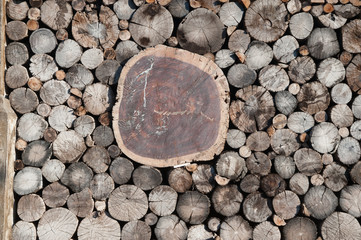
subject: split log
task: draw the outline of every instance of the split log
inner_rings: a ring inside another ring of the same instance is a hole
[[[33,223],[31,223],[23,221],[17,221],[14,225],[12,231],[12,239],[15,240],[21,240],[25,239],[32,240],[36,240],[36,229]]]
[[[345,18],[350,19],[348,18],[353,18],[359,14],[360,12],[360,11],[359,7],[354,6],[351,4],[337,4],[339,5],[334,5],[334,9],[336,14]]]
[[[99,16],[96,16],[93,11],[89,13],[83,12],[78,12],[74,15],[72,23],[72,33],[74,38],[82,47],[87,48],[95,48],[101,45],[104,49],[113,47],[116,42],[118,38],[119,32],[118,23],[118,19],[114,12],[110,8],[103,5],[100,7]]]
[[[290,155],[297,150],[300,146],[299,142],[297,140],[297,134],[292,131],[288,129],[279,129],[272,135],[271,140],[271,146],[274,151],[278,154],[282,154],[286,156]]]
[[[300,0],[296,0],[284,1],[285,0],[281,1],[287,3],[287,9],[289,13],[294,14],[300,11],[301,11],[302,7],[301,1]]]
[[[17,129],[17,133],[19,137],[28,142],[35,141],[33,140],[38,140],[43,137],[44,130],[48,127],[48,123],[40,116],[36,114],[32,113],[27,113],[20,117],[18,121]]]
[[[56,159],[52,159],[45,162],[41,170],[42,170],[42,174],[48,182],[55,182],[59,180],[62,176],[65,170],[65,165],[60,161]]]
[[[22,154],[22,160],[25,165],[33,166],[35,167],[39,167],[43,166],[48,159],[49,161],[52,154],[52,148],[50,144],[45,141],[41,140],[37,140],[30,143],[29,143],[25,149]]]
[[[99,115],[105,112],[105,111],[109,111],[114,102],[114,95],[111,89],[107,86],[100,83],[97,83],[86,86],[82,99],[85,107],[87,111],[94,115]]]
[[[245,133],[237,129],[229,129],[227,133],[227,137],[226,141],[228,145],[232,148],[236,149],[239,148],[244,145],[246,141],[246,137]]]
[[[7,70],[5,76],[5,81],[7,86],[14,89],[17,88],[24,86],[28,81],[29,77],[28,73],[25,67],[24,67],[20,65],[13,65],[15,66],[10,66]]]
[[[227,49],[220,49],[215,55],[215,63],[221,68],[227,68],[231,66],[235,63],[236,59],[236,55],[231,51]]]
[[[9,96],[10,103],[13,109],[17,112],[21,114],[23,114],[31,112],[35,110],[39,104],[39,101],[37,96],[35,92],[28,88],[21,87],[23,88],[18,88],[12,91]]]
[[[290,35],[286,35],[279,39],[274,43],[273,48],[274,55],[277,60],[282,63],[288,63],[297,57],[298,53],[299,45],[296,39]]]
[[[267,221],[266,221],[259,224],[254,228],[253,235],[253,239],[256,240],[262,240],[266,239],[271,240],[279,240],[281,239],[281,235],[280,231],[278,227],[273,225],[271,222]]]
[[[297,99],[299,103],[299,106],[302,111],[307,112],[312,115],[320,111],[323,111],[327,109],[330,103],[330,96],[328,91],[326,87],[319,82],[316,81],[314,82],[307,83],[302,86],[300,91],[297,95]]]
[[[53,152],[54,156],[58,158],[61,162],[66,163],[72,163],[77,161],[82,155],[85,152],[86,148],[84,141],[84,140],[81,135],[76,132],[73,130],[68,130],[70,131],[66,131],[60,132],[57,138],[53,143]]]
[[[299,197],[294,193],[291,191],[287,190],[285,191],[280,193],[275,196],[272,201],[272,205],[275,212],[275,213],[283,219],[286,220],[294,218],[297,214],[299,212],[301,203]]]
[[[51,127],[59,132],[66,131],[72,127],[73,123],[76,118],[72,109],[66,106],[62,105],[52,108],[52,109],[49,116],[48,121]]]
[[[314,127],[311,132],[310,137],[311,144],[314,149],[320,153],[332,153],[336,151],[339,144],[341,138],[338,132],[338,129],[332,123],[326,122],[322,122]]]
[[[143,47],[151,47],[160,44],[164,43],[171,35],[174,27],[173,20],[171,15],[166,8],[160,5],[150,4],[144,4],[138,8],[132,16],[129,26],[129,30],[134,40],[138,44]]]
[[[115,2],[113,6],[113,9],[118,18],[122,20],[129,20],[132,16],[137,8],[137,7],[133,2],[132,0],[119,0]]]
[[[110,157],[108,152],[104,147],[98,146],[93,146],[95,147],[88,148],[82,158],[83,162],[87,164],[95,173],[101,173],[106,171],[111,161],[110,162]]]
[[[270,91],[277,92],[281,91],[286,89],[286,88],[289,84],[289,79],[287,75],[286,71],[279,66],[275,65],[268,65],[260,71],[259,76],[259,80],[261,85]]]
[[[41,6],[41,21],[52,29],[54,30],[63,29],[61,28],[66,29],[70,23],[73,16],[72,8],[71,5],[64,0],[57,1],[55,0],[46,0]]]
[[[129,160],[127,158],[121,157],[117,157],[112,161],[110,166],[109,169],[110,174],[114,181],[116,183],[120,185],[127,183],[131,178],[134,168],[133,163]]]
[[[12,21],[8,22],[5,29],[7,37],[11,40],[16,41],[22,40],[28,36],[28,28],[26,24],[24,22],[20,21]]]
[[[266,0],[260,0],[252,3],[246,12],[245,17],[245,25],[248,31],[252,37],[260,41],[266,42],[270,42],[275,41],[284,34],[288,26],[286,19],[288,13],[285,5],[279,0],[274,1],[270,2]]]
[[[248,174],[241,180],[240,184],[240,188],[243,192],[250,193],[256,192],[260,187],[260,179],[259,175],[253,174]]]
[[[122,185],[115,189],[111,194],[108,201],[108,210],[111,216],[116,219],[122,221],[132,221],[137,220],[143,217],[147,213],[148,207],[148,201],[147,196],[144,191],[137,187],[133,185]]]
[[[335,55],[340,51],[340,47],[337,38],[336,33],[333,29],[329,28],[315,28],[312,32],[308,38],[307,42],[307,46],[311,55],[317,59],[325,59],[329,57],[331,57]]]
[[[190,189],[192,185],[192,177],[189,173],[188,171],[187,171],[183,168],[177,168],[173,170],[172,170],[169,175],[168,178],[168,182],[170,186],[178,192],[181,193],[183,193]]]
[[[306,39],[310,34],[313,28],[314,24],[313,18],[311,14],[309,13],[304,12],[293,15],[291,18],[289,24],[290,31],[292,35],[293,36],[298,39],[303,40],[301,39]]]
[[[279,193],[285,191],[286,185],[286,184],[285,180],[281,178],[278,174],[272,173],[261,178],[261,181],[260,186],[263,192],[269,197],[273,197]]]
[[[189,51],[194,52],[200,54],[204,54],[210,52],[215,52],[220,50],[225,40],[223,23],[220,20],[216,14],[209,10],[203,8],[199,8],[190,12],[183,20],[179,26],[177,31],[177,35],[178,41],[181,47]],[[169,39],[170,33],[168,37]],[[143,46],[142,44],[139,45]]]
[[[229,151],[230,152],[225,152],[221,154],[216,166],[217,174],[223,177],[225,177],[231,180],[238,180],[242,178],[246,175],[247,171],[246,164],[245,160],[241,157],[239,155],[237,152]]]
[[[155,187],[149,194],[149,206],[150,210],[158,216],[166,216],[172,214],[176,208],[177,201],[178,195],[176,191],[172,188],[166,185],[162,185]]]
[[[273,164],[276,171],[283,179],[287,179],[291,178],[294,174],[296,169],[296,166],[294,161],[293,158],[288,156],[288,157],[280,155],[279,155],[275,157],[274,162]]]
[[[349,185],[342,189],[339,202],[341,209],[345,212],[357,218],[361,217],[361,199],[358,197],[361,193],[361,186],[357,184],[353,184],[355,185]]]
[[[75,64],[70,68],[66,74],[65,80],[72,88],[76,88],[80,90],[84,90],[84,88],[93,83],[94,79],[94,77],[91,71],[81,64]]]
[[[361,150],[359,142],[355,138],[351,137],[346,137],[340,141],[340,143],[337,149],[337,153],[339,160],[343,163],[347,165],[351,165],[357,163],[359,160],[361,156]]]
[[[53,76],[58,70],[58,68],[53,58],[50,56],[46,54],[34,54],[30,59],[30,67],[29,69],[32,74],[43,82],[45,82],[53,78]]]
[[[86,68],[91,70],[97,68],[103,61],[103,51],[99,49],[95,48],[94,48],[84,51],[83,53],[80,60],[81,62]]]
[[[332,88],[331,93],[331,97],[333,102],[337,104],[346,104],[350,102],[352,98],[352,92],[349,86],[345,83],[338,83]]]
[[[228,3],[224,3],[220,9],[218,14],[221,22],[226,26],[237,26],[241,21],[245,12],[241,4],[237,2],[226,2]]]
[[[291,178],[289,182],[289,185],[290,189],[298,195],[302,195],[306,194],[309,188],[309,180],[307,176],[301,173],[295,173]]]
[[[227,79],[230,85],[231,85],[238,88],[244,88],[251,85],[255,82],[257,78],[257,74],[254,70],[249,68],[247,65],[243,64],[234,64],[229,70],[227,75]]]
[[[74,214],[70,211],[64,208],[54,208],[46,211],[40,220],[38,224],[37,231],[39,240],[56,239],[70,239],[76,231],[78,224],[78,220]]]
[[[338,29],[345,25],[347,19],[343,17],[333,13],[329,13],[322,15],[318,16],[319,21],[326,27],[328,27],[332,29]]]
[[[27,1],[21,1],[11,0],[7,3],[6,8],[6,12],[8,17],[13,20],[24,20],[27,16],[27,15],[29,8]]]
[[[359,120],[357,121],[355,121],[351,126],[350,130],[351,136],[357,140],[361,140],[361,121]]]
[[[351,215],[343,212],[334,212],[333,214],[326,218],[322,225],[321,229],[321,233],[324,240],[328,240],[337,239],[342,240],[355,239],[359,239],[361,235],[361,228],[359,223],[357,219]]]
[[[178,18],[182,18],[184,17],[189,13],[190,9],[190,5],[188,1],[184,0],[172,0],[167,7],[168,11],[170,12],[173,17]]]
[[[111,218],[105,213],[95,213],[95,211],[92,215],[85,218],[81,221],[77,230],[77,235],[79,240],[89,240],[104,239],[115,240],[120,239],[121,235],[121,229],[119,223],[115,220]]]
[[[157,239],[161,240],[165,240],[171,238],[171,239],[180,240],[184,240],[186,239],[188,234],[188,230],[186,225],[184,221],[180,220],[176,215],[170,215],[168,216],[164,216],[159,219],[155,229],[154,230]]]
[[[351,53],[360,53],[361,51],[361,47],[357,45],[360,39],[359,35],[361,34],[360,30],[356,27],[361,24],[361,20],[357,19],[355,19],[342,27],[342,40],[343,48],[347,51]]]
[[[88,115],[84,115],[79,117],[73,122],[73,124],[74,130],[78,133],[83,137],[85,137],[93,133],[93,132],[95,128],[95,122],[94,118]]]
[[[293,112],[288,118],[287,124],[288,128],[297,133],[300,133],[307,132],[312,129],[315,123],[314,119],[311,115],[306,112]]]
[[[255,192],[250,194],[244,199],[243,206],[243,212],[246,218],[251,221],[253,222],[257,222],[258,223],[266,221],[268,217],[272,216],[272,212],[270,208],[271,204],[270,200],[269,199],[264,197],[261,193],[257,192]],[[221,224],[221,228],[222,230],[222,226]]]
[[[28,222],[32,222],[36,221],[40,219],[44,213],[46,209],[43,199],[38,195],[34,194],[30,194],[28,195],[22,196],[17,204],[17,214],[20,218],[22,220]]]
[[[134,184],[138,187],[143,190],[150,190],[161,184],[163,180],[161,172],[157,169],[149,166],[140,166],[134,170],[132,177]]]
[[[337,192],[344,188],[347,184],[348,181],[345,174],[346,174],[346,168],[342,166],[335,163],[331,163],[330,165],[327,165],[323,171],[323,176],[325,185],[330,189],[335,192]]]
[[[202,194],[197,191],[188,191],[179,196],[177,205],[176,210],[179,217],[184,221],[191,224],[200,224],[204,222],[208,216],[210,211],[210,202],[207,196]]]
[[[74,192],[80,192],[86,188],[88,188],[91,180],[92,180],[93,176],[93,172],[91,170],[85,163],[81,162],[77,162],[73,163],[65,170],[63,175],[60,180],[64,185],[68,187]]]
[[[272,61],[273,57],[273,53],[272,48],[265,43],[260,41],[252,41],[249,46],[246,52],[245,51],[246,60],[245,62],[248,67],[254,70],[257,70],[262,68],[266,66]]]
[[[5,51],[6,60],[12,65],[17,65],[17,64],[21,65],[25,64],[28,60],[29,59],[29,55],[27,47],[26,48],[25,44],[18,42],[11,42],[6,46]]]
[[[113,85],[117,83],[122,68],[119,63],[115,60],[105,60],[96,68],[95,75],[96,77],[102,84],[107,85]]]
[[[42,178],[41,171],[39,168],[31,167],[25,167],[15,175],[14,180],[14,184],[13,188],[15,193],[21,196],[27,194],[34,193],[43,188],[43,183]]]
[[[49,53],[53,51],[56,47],[57,43],[57,40],[54,34],[51,30],[44,28],[40,28],[32,33],[29,38],[30,46],[32,50],[35,54],[40,54]]]
[[[230,108],[230,118],[233,124],[243,131],[248,133],[257,131],[258,126],[258,130],[262,130],[268,126],[268,122],[275,114],[275,109],[273,103],[272,97],[268,91],[264,87],[252,85],[245,88],[241,89],[236,92],[236,97],[241,100],[232,101]]]
[[[69,189],[57,182],[55,182],[45,187],[42,192],[42,196],[45,203],[48,207],[54,208],[63,206],[66,203],[69,196]]]
[[[294,160],[298,170],[302,173],[307,176],[311,176],[315,174],[320,173],[323,167],[321,156],[319,153],[310,148],[302,148],[298,150],[297,150],[294,155]]]
[[[115,186],[113,179],[110,177],[108,173],[97,173],[90,182],[90,190],[92,191],[92,195],[95,200],[106,200],[110,195],[113,190],[114,190]]]
[[[77,216],[83,218],[91,215],[92,212],[94,207],[94,202],[92,198],[92,193],[89,188],[86,188],[80,192],[76,193],[73,194],[68,197],[67,204],[68,209]]]
[[[252,238],[253,230],[249,223],[239,215],[234,215],[236,216],[229,217],[224,220],[221,225],[220,230],[220,235],[221,239],[234,239],[245,240],[250,239]]]
[[[360,79],[361,73],[360,66],[361,68],[361,55],[359,54],[357,54],[352,60],[350,64],[347,66],[346,71],[346,77],[348,86],[355,92],[358,92],[361,88],[361,83]]]
[[[345,69],[341,61],[335,58],[327,58],[321,62],[317,70],[317,77],[319,81],[327,87],[332,87],[337,84],[344,80],[345,76]]]
[[[304,217],[297,217],[295,218],[290,220],[283,229],[282,233],[285,240],[297,240],[312,239],[316,239],[317,237],[317,229],[316,225],[311,219]]]
[[[286,115],[286,116],[291,114],[292,113],[293,113],[297,106],[297,99],[288,91],[281,91],[276,93],[274,100],[277,110]]]
[[[198,166],[196,170],[192,173],[192,179],[195,186],[198,191],[202,193],[206,194],[212,191],[215,185],[215,176],[216,174],[214,169],[211,165],[207,164],[203,164]],[[218,163],[220,162],[218,161],[217,165],[217,169],[220,167]]]
[[[309,189],[304,198],[304,203],[311,215],[313,217],[320,220],[324,219],[331,215],[335,210],[338,205],[338,199],[334,193],[328,188],[324,186],[316,186]]]
[[[64,68],[69,68],[79,61],[83,52],[82,49],[77,42],[71,39],[67,39],[59,44],[55,53],[55,59],[58,65]]]
[[[246,163],[248,171],[252,174],[258,174],[262,176],[263,176],[267,175],[270,171],[272,166],[272,164],[269,158],[265,153],[261,152],[253,152],[249,158],[247,158]]]
[[[204,224],[198,224],[200,225],[195,225],[191,226],[188,232],[187,240],[208,239],[213,239],[213,235],[212,232],[209,231]]]
[[[215,211],[221,215],[229,217],[234,215],[239,212],[243,200],[243,196],[241,192],[239,191],[237,186],[233,184],[229,184],[231,185],[221,186],[217,186],[212,195],[212,205]]]

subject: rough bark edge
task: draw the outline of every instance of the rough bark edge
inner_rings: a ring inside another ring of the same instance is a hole
[[[225,144],[229,122],[229,109],[230,95],[227,80],[222,71],[214,62],[204,57],[186,50],[175,48],[167,47],[163,45],[157,45],[157,46],[141,51],[140,53],[130,59],[124,67],[118,81],[117,94],[116,103],[113,108],[113,127],[114,135],[119,146],[123,153],[133,160],[142,164],[158,167],[167,167],[194,161],[203,161],[212,160],[215,155],[219,155],[222,151]],[[153,55],[159,57],[170,57],[182,61],[182,58],[188,56],[189,61],[187,63],[191,64],[203,71],[205,71],[211,75],[215,80],[220,96],[220,100],[221,116],[219,124],[219,129],[217,138],[211,147],[204,151],[173,158],[165,159],[155,159],[141,156],[130,151],[124,144],[119,132],[118,119],[119,121],[119,109],[123,93],[123,84],[125,80],[125,77],[133,64],[143,57],[149,55]],[[168,53],[163,54],[164,50]]]

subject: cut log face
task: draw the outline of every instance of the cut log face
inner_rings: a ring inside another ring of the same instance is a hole
[[[231,152],[226,152],[222,154],[221,154],[216,166],[217,173],[221,176],[233,180],[238,180],[242,178],[246,175],[247,171],[245,160],[241,157],[239,155],[237,152],[233,152],[229,151]]]
[[[229,185],[223,186],[218,186],[215,190],[212,195],[212,200],[213,206],[216,212],[224,216],[232,216],[239,212],[243,199],[243,195],[242,194],[238,189],[236,185],[230,184]]]
[[[210,202],[207,196],[200,193],[201,192],[195,191],[187,191],[187,192],[179,196],[177,205],[176,210],[179,217],[186,222],[192,224],[200,224],[205,221],[209,214],[210,210]]]
[[[243,53],[247,50],[251,40],[249,34],[244,30],[239,29],[235,31],[234,31],[230,37],[228,43],[228,47],[231,51],[235,52],[239,52]]]
[[[273,225],[270,221],[266,221],[259,224],[254,228],[253,235],[253,239],[256,240],[266,240],[264,239],[273,240],[279,240],[281,239],[281,235],[280,231],[278,227]]]
[[[133,2],[133,0],[118,0],[118,1],[114,3],[113,7],[114,11],[119,19],[124,20],[129,20],[137,8],[137,7]]]
[[[231,85],[238,88],[244,88],[248,86],[253,84],[256,80],[257,78],[257,74],[254,70],[249,68],[247,65],[243,64],[234,64],[229,70],[227,75],[227,79],[230,85]]]
[[[117,157],[119,158],[114,159],[111,164],[109,170],[110,174],[112,177],[115,183],[116,183],[120,185],[127,183],[130,179],[131,178],[134,167],[131,161],[126,158],[121,157]]]
[[[24,195],[37,192],[39,190],[43,188],[43,184],[41,171],[39,168],[33,167],[26,167],[20,171],[15,175],[14,180],[14,191],[19,195]]]
[[[316,71],[316,65],[314,61],[311,57],[307,56],[302,56],[304,57],[297,57],[296,59],[292,60],[289,66],[289,69],[288,74],[291,80],[297,83],[305,84],[303,83],[305,83],[313,77]]]
[[[27,62],[29,57],[29,53],[27,48],[25,45],[25,44],[18,42],[13,42],[9,44],[8,44],[5,49],[6,60],[12,65],[16,65],[17,64],[21,65]]]
[[[330,103],[330,95],[326,87],[319,82],[316,81],[314,82],[307,83],[302,86],[300,91],[297,95],[297,99],[299,103],[299,106],[302,111],[307,112],[312,115],[320,111],[323,111],[327,109]]]
[[[308,148],[303,148],[298,150],[297,150],[294,155],[294,160],[297,167],[300,172],[307,176],[311,176],[315,174],[320,173],[323,167],[321,156],[320,154],[312,149]]]
[[[286,20],[288,13],[285,5],[279,0],[272,1],[264,0],[259,0],[252,3],[248,9],[245,15],[245,24],[247,29],[251,36],[260,41],[269,42],[275,41],[284,34],[288,26],[288,22]]]
[[[71,39],[67,39],[59,44],[55,54],[55,59],[59,66],[63,67],[64,68],[69,68],[79,61],[83,52],[82,49],[77,42]]]
[[[205,164],[203,164],[198,166],[196,170],[192,173],[192,179],[195,186],[198,191],[202,193],[206,194],[212,191],[215,185],[215,174],[216,174],[214,169],[211,165]]]
[[[33,52],[37,54],[41,54],[48,53],[52,52],[55,48],[57,44],[57,42],[56,38],[54,34],[51,30],[44,28],[40,28],[32,33],[30,36],[29,40],[30,42],[30,46]]]
[[[65,171],[63,175],[60,180],[63,184],[67,186],[74,192],[80,192],[84,189],[88,187],[93,177],[93,173],[92,171],[85,163],[81,162],[75,162],[77,163],[72,163]]]
[[[85,188],[85,189],[78,193],[73,193],[75,194],[70,195],[67,201],[67,206],[71,212],[72,212],[79,217],[83,218],[89,216],[92,212],[94,208],[94,202],[92,198],[92,193],[89,188]]]
[[[45,162],[42,168],[42,173],[46,180],[50,182],[54,182],[60,180],[65,170],[65,165],[60,161],[56,159],[52,159]]]
[[[165,216],[169,215],[173,213],[176,207],[177,201],[178,196],[176,191],[172,188],[168,186],[164,185],[163,185],[155,187],[150,193],[149,196],[149,206],[150,210],[156,214],[158,216]]]
[[[324,59],[335,55],[340,51],[340,47],[337,38],[336,33],[333,29],[329,28],[315,28],[312,32],[310,36],[308,37],[307,44],[310,54],[317,59]]]
[[[41,21],[54,30],[62,29],[62,28],[66,29],[70,23],[73,16],[72,8],[71,5],[64,0],[46,0],[41,6]]]
[[[295,38],[289,35],[287,35],[277,40],[273,46],[273,50],[275,58],[280,62],[283,63],[287,63],[291,61],[296,58],[298,54],[299,44]]]
[[[298,218],[291,219],[286,225],[283,229],[283,237],[287,240],[302,240],[307,239],[311,240],[312,239],[316,239],[317,235],[317,229],[316,225],[310,218],[302,217],[296,217]]]
[[[12,239],[15,240],[21,240],[25,239],[32,240],[36,240],[36,229],[34,224],[32,223],[27,222],[23,221],[19,221],[13,226],[12,235]]]
[[[17,205],[17,213],[20,218],[21,219],[28,222],[33,222],[39,220],[42,216],[46,209],[43,199],[38,195],[34,194],[30,194],[21,197]]]
[[[262,86],[268,90],[274,92],[285,90],[289,84],[289,78],[285,70],[280,67],[281,66],[273,65],[269,65],[265,67],[259,72],[259,81]]]
[[[266,66],[272,61],[273,57],[273,53],[272,48],[265,43],[260,41],[252,41],[249,46],[245,54],[246,58],[245,62],[248,67],[254,70],[257,70],[262,68]]]
[[[334,13],[327,13],[329,14],[322,15],[318,17],[318,18],[322,24],[326,27],[333,28],[331,29],[336,29],[340,28],[346,24],[347,19]]]
[[[244,14],[244,10],[241,4],[237,2],[227,2],[229,3],[224,3],[220,9],[219,14],[218,12],[221,22],[226,26],[236,26],[240,23],[242,19]]]
[[[276,106],[277,110],[286,115],[291,115],[289,114],[293,113],[297,106],[297,99],[288,91],[281,91],[276,93],[274,101]]]
[[[361,236],[361,228],[359,223],[357,219],[351,215],[346,213],[340,212],[334,212],[333,214],[326,218],[322,225],[321,232],[323,239],[326,240],[338,239],[340,240],[359,239]]]
[[[53,143],[53,152],[54,156],[64,163],[71,163],[77,161],[85,151],[86,147],[83,139],[82,136],[73,130],[68,130],[70,131],[65,131],[61,132]]]
[[[173,20],[171,15],[167,9],[160,5],[152,4],[145,4],[138,8],[135,12],[132,17],[129,26],[129,30],[135,42],[137,42],[140,46],[145,47],[151,47],[155,46],[159,44],[163,44],[171,35],[174,27]]]
[[[337,150],[337,148],[341,139],[341,137],[338,132],[338,129],[332,123],[326,122],[324,122],[317,125],[312,129],[310,137],[311,137],[311,143],[313,148],[317,151],[321,153],[332,153]]]
[[[208,239],[213,239],[213,235],[212,232],[209,231],[204,224],[197,224],[199,225],[195,225],[191,226],[188,232],[187,240]]]
[[[123,69],[118,85],[118,102],[113,109],[113,126],[116,139],[121,150],[129,157],[138,162],[159,167],[170,166],[194,160],[208,160],[213,158],[214,154],[219,154],[223,148],[228,126],[228,113],[229,91],[226,79],[220,69],[209,59],[186,51],[162,46],[147,50],[132,58]],[[184,98],[188,102],[180,102]]]
[[[85,67],[84,65],[80,64],[75,64],[70,68],[66,74],[66,81],[71,87],[76,88],[80,90],[82,90],[87,86],[93,83],[94,77],[90,70]]]
[[[273,208],[278,216],[280,216],[282,219],[287,220],[295,217],[300,209],[300,207],[301,203],[299,198],[296,194],[291,191],[286,190],[286,191],[280,193],[276,195],[273,199],[272,204]]]
[[[15,65],[8,68],[5,75],[5,81],[7,86],[11,88],[18,88],[23,86],[28,82],[29,78],[29,76],[26,68],[22,66],[18,65]]]
[[[304,39],[308,37],[311,32],[313,28],[314,23],[312,15],[308,13],[304,12],[293,15],[292,17],[291,17],[289,25],[290,31],[293,36],[298,39]]]
[[[30,67],[29,69],[32,74],[43,82],[45,82],[53,78],[53,76],[58,69],[57,65],[52,57],[46,54],[35,54],[37,55],[33,55],[30,59]]]
[[[215,52],[220,50],[225,40],[224,27],[222,23],[217,15],[211,11],[203,8],[198,8],[198,9],[191,11],[184,19],[179,26],[177,32],[177,36],[180,46],[187,50],[200,54],[204,54],[210,52]]]
[[[248,195],[245,199],[243,203],[243,214],[244,212],[246,218],[251,221],[254,222],[259,222],[259,223],[267,220],[267,218],[271,216],[272,212],[270,208],[271,204],[270,200],[261,195],[261,193],[257,192]]]
[[[361,20],[359,19],[355,19],[347,24],[343,27],[342,28],[342,40],[343,46],[345,50],[351,53],[359,53],[361,52],[361,48],[359,43],[361,39],[360,36],[361,32],[359,28],[361,24]]]
[[[14,20],[22,20],[26,18],[27,17],[27,13],[29,9],[29,5],[28,5],[27,1],[22,1],[10,0],[7,5],[6,12],[8,17]]]
[[[327,87],[332,87],[338,83],[339,83],[344,80],[345,76],[345,69],[341,61],[335,58],[327,58],[321,62],[317,70],[317,77],[321,83],[325,85]]]
[[[38,140],[43,137],[44,130],[48,127],[48,123],[40,116],[36,114],[32,113],[26,113],[19,119],[17,129],[18,136],[22,138],[24,140],[28,142],[35,141],[33,140]]]
[[[23,114],[28,113],[34,111],[37,107],[39,103],[38,97],[37,96],[35,92],[28,88],[18,88],[16,89],[10,93],[9,98],[11,106],[13,107],[16,112]]]
[[[156,227],[154,230],[155,236],[160,240],[166,240],[170,239],[179,240],[184,240],[186,239],[188,234],[188,230],[186,225],[184,221],[180,220],[176,215],[168,215],[170,216],[165,216],[160,218],[157,223]]]
[[[352,60],[350,64],[347,66],[346,71],[346,75],[347,83],[354,92],[358,92],[361,88],[361,83],[360,79],[361,73],[360,67],[361,69],[361,55],[359,54],[357,54]]]
[[[339,203],[342,210],[349,214],[350,214],[358,219],[361,215],[361,199],[358,197],[361,193],[361,186],[357,184],[356,184],[345,187],[341,192],[340,199]]]
[[[236,216],[229,217],[225,219],[222,223],[220,227],[220,235],[221,239],[237,239],[241,240],[252,239],[253,230],[252,228],[247,221],[240,216],[238,215],[234,215]]]
[[[315,186],[310,189],[305,196],[304,201],[304,202],[312,217],[313,217],[320,220],[324,219],[333,213],[338,205],[338,199],[334,193],[328,188],[324,186]]]
[[[22,160],[25,165],[33,166],[35,167],[39,167],[43,166],[46,161],[49,160],[52,154],[52,148],[50,144],[45,141],[41,140],[37,140],[30,143],[29,143],[25,149],[22,154]]]

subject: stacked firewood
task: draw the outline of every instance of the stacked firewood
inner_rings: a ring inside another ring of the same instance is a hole
[[[7,69],[5,79],[11,105],[18,115],[14,187],[15,197],[13,239],[42,240],[62,239],[97,240],[203,239],[308,240],[361,239],[361,227],[357,219],[361,216],[361,148],[361,49],[360,0],[141,0],[10,0],[7,2],[6,51]],[[158,168],[133,162],[121,151],[114,137],[111,112],[115,102],[119,76],[128,60],[142,51],[160,44],[184,49],[211,59],[223,70],[230,87],[229,127],[224,151],[211,161],[199,162],[177,167]]]

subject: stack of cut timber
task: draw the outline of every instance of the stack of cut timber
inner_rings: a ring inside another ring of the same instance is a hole
[[[5,80],[11,105],[18,115],[14,186],[16,215],[12,233],[15,240],[119,239],[128,240],[171,239],[184,240],[222,239],[289,240],[340,240],[361,239],[361,198],[361,96],[361,0],[77,0],[8,0],[6,10],[6,69]]]

